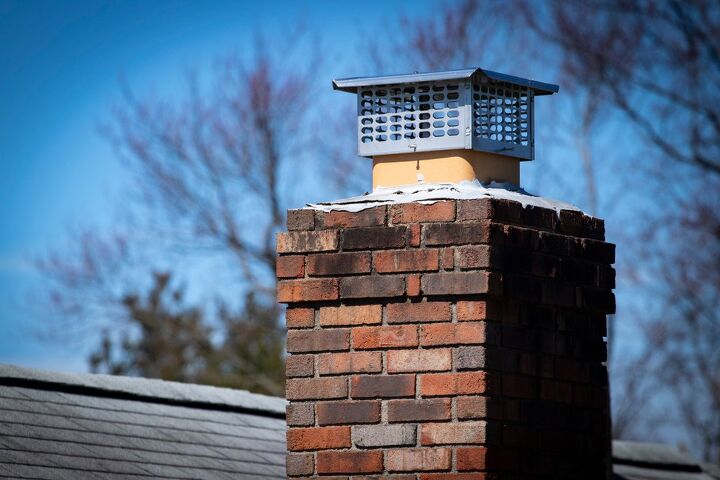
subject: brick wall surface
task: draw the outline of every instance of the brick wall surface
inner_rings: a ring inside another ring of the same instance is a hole
[[[614,312],[614,245],[605,242],[603,221],[571,211],[555,211],[494,199],[383,206],[354,213],[293,210],[288,215],[288,232],[277,234],[278,300],[287,304],[288,350],[287,370],[288,476],[342,479],[605,479],[609,449],[605,314]]]

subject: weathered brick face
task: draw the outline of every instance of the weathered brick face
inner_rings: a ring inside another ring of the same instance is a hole
[[[425,480],[436,479],[605,479],[609,455],[607,372],[605,366],[606,314],[614,312],[614,245],[605,242],[603,221],[574,212],[549,210],[494,198],[382,206],[359,212],[317,212],[306,209],[289,211],[287,233],[278,234],[278,300],[287,304],[288,350],[287,370],[288,478]]]

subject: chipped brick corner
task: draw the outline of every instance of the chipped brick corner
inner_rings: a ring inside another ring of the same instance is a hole
[[[288,350],[287,369],[288,477],[359,479],[603,479],[607,476],[610,444],[606,354],[606,314],[614,312],[614,245],[605,242],[603,221],[574,211],[555,211],[493,198],[381,206],[358,212],[289,210],[288,232],[277,234],[278,301],[287,304]]]

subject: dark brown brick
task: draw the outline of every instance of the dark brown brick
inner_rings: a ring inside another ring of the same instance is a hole
[[[446,273],[426,274],[422,275],[422,292],[427,295],[455,295],[478,294],[500,294],[502,291],[502,284],[497,276],[488,272],[444,272]]]
[[[392,205],[390,212],[391,219],[393,224],[431,222],[442,222],[453,221],[455,218],[455,201],[440,201],[432,204],[411,203]]]
[[[483,199],[461,200],[457,201],[457,221],[476,221],[490,219],[492,218],[492,198],[481,198]]]
[[[340,211],[322,212],[318,212],[317,219],[318,228],[340,228],[363,227],[381,226],[385,224],[386,218],[386,206],[379,206],[356,212]]]
[[[340,253],[309,255],[307,261],[307,273],[311,276],[334,275],[345,275],[361,273],[369,273],[371,264],[371,256],[370,252],[358,252],[356,253]]]
[[[398,227],[373,227],[348,229],[343,232],[342,241],[342,248],[346,250],[381,249],[399,248],[405,246],[406,227],[400,226]]]
[[[461,347],[456,349],[455,356],[455,366],[457,370],[475,370],[484,369],[488,366],[486,360],[486,351],[484,346],[477,346],[475,347]]]
[[[315,421],[314,407],[314,403],[300,403],[294,402],[286,405],[286,423],[290,426],[307,426],[314,425]]]
[[[289,231],[309,230],[313,230],[315,226],[315,211],[310,209],[295,209],[297,210],[290,209],[287,214],[287,227]]]
[[[313,279],[311,280],[286,280],[278,282],[277,293],[278,302],[283,303],[291,303],[330,300],[334,300],[338,299],[339,291],[337,279]]]
[[[405,281],[403,276],[366,276],[364,277],[348,277],[340,279],[340,298],[386,298],[402,296],[405,292]]]
[[[373,400],[364,400],[362,401],[345,401],[321,402],[317,404],[317,416],[319,425],[342,425],[379,423],[380,419],[380,402]]]
[[[388,402],[388,422],[416,422],[446,420],[450,419],[451,415],[451,399],[428,399],[418,400],[414,399],[412,400],[392,400]]]
[[[314,457],[312,453],[305,453],[303,454],[288,454],[286,457],[286,472],[288,476],[312,475],[314,471]]]
[[[288,378],[297,377],[310,377],[314,375],[314,356],[310,355],[289,355],[286,360],[286,375]]]
[[[318,352],[349,350],[350,332],[348,329],[327,329],[325,330],[294,330],[288,332],[287,343],[287,349],[289,353]]]
[[[356,399],[371,398],[392,398],[411,397],[415,395],[415,375],[409,374],[403,374],[388,376],[368,375],[354,376],[351,379],[351,397]]]
[[[423,231],[426,246],[445,245],[482,244],[490,243],[495,244],[504,242],[504,234],[501,225],[485,221],[477,223],[452,223],[430,224],[424,226]]]

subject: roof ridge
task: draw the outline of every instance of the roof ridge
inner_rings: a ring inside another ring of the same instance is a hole
[[[50,371],[4,364],[0,364],[0,385],[16,386],[86,395],[98,397],[132,400],[163,404],[168,404],[203,409],[242,412],[284,419],[286,399],[253,393],[243,390],[167,381],[163,380],[100,374],[81,374]]]

